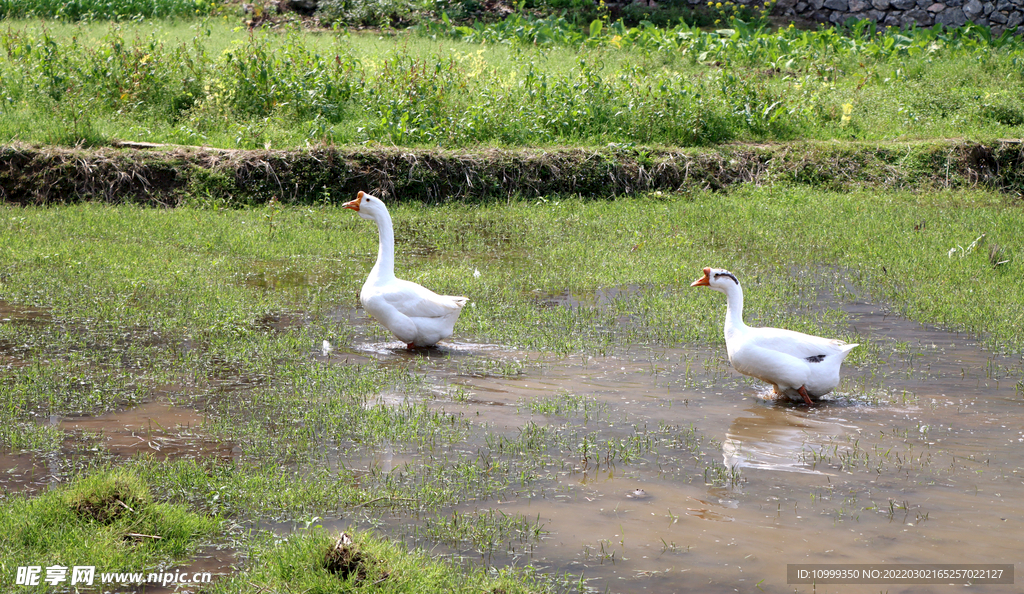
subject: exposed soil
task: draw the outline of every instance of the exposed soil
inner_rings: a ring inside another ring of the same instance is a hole
[[[336,575],[343,581],[352,577],[356,583],[366,580],[370,571],[376,563],[371,557],[360,550],[349,535],[343,532],[332,547],[325,553],[324,566],[327,571]],[[389,576],[387,571],[374,584],[384,581]]]
[[[110,524],[126,513],[136,513],[149,503],[148,493],[140,491],[138,486],[116,477],[111,483],[105,483],[95,490],[74,495],[70,506],[81,516],[96,521],[102,524]]]
[[[45,204],[96,201],[175,206],[194,199],[213,200],[223,205],[261,204],[274,199],[286,203],[312,203],[350,199],[360,189],[395,200],[444,201],[484,201],[519,196],[570,194],[599,198],[658,190],[723,189],[737,183],[799,183],[838,191],[863,186],[894,189],[960,188],[984,185],[1024,198],[1024,140],[999,140],[981,144],[959,139],[908,143],[869,144],[847,143],[732,144],[711,148],[673,150],[625,148],[578,149],[458,150],[378,148],[319,148],[297,151],[256,151],[129,143],[90,149],[9,145],[0,147],[0,199],[17,204]]]

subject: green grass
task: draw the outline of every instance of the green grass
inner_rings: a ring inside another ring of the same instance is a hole
[[[909,34],[821,31],[736,29],[731,36],[679,26],[675,29],[604,27],[583,35],[567,23],[512,22],[475,29],[448,27],[397,34],[312,33],[296,27],[249,31],[228,17],[189,22],[95,23],[69,25],[14,20],[0,34],[1,136],[33,143],[105,145],[116,139],[236,148],[290,148],[371,143],[452,148],[482,146],[702,146],[734,141],[755,142],[803,139],[884,141],[955,137],[986,138],[1020,136],[1024,127],[1022,86],[1024,47],[1016,38],[993,40],[977,27],[948,33],[928,29]],[[535,43],[521,31],[562,31],[567,39]]]
[[[329,551],[335,550],[339,537],[315,525],[307,531],[300,531],[281,541],[263,540],[251,547],[251,569],[216,583],[210,592],[220,594],[251,592],[255,588],[279,591],[338,593],[356,591],[389,592],[451,592],[455,594],[484,592],[529,593],[577,590],[570,584],[537,574],[533,570],[504,569],[491,571],[478,567],[462,567],[450,562],[432,558],[420,550],[410,551],[391,541],[363,533],[354,533],[353,542],[344,546],[328,560]]]
[[[989,347],[1015,353],[1024,350],[1021,201],[993,191],[823,191],[834,172],[813,163],[785,177],[821,186],[735,186],[724,192],[656,193],[605,201],[558,195],[488,204],[394,204],[399,275],[472,300],[456,328],[457,341],[500,344],[530,356],[345,361],[353,344],[392,340],[378,324],[348,321],[376,251],[376,230],[334,202],[328,185],[315,206],[268,205],[238,209],[225,173],[192,171],[182,209],[86,204],[50,208],[0,206],[0,303],[45,308],[49,317],[0,322],[0,449],[70,460],[56,473],[74,484],[39,496],[0,493],[0,561],[6,581],[18,565],[81,562],[128,570],[181,560],[208,539],[231,540],[247,560],[244,571],[217,581],[209,592],[279,591],[539,592],[583,590],[582,582],[506,570],[483,571],[425,555],[420,546],[465,554],[522,555],[544,536],[541,519],[489,508],[487,502],[554,495],[566,473],[655,467],[669,480],[723,487],[743,479],[721,463],[722,443],[694,426],[613,418],[593,399],[566,393],[519,404],[522,425],[498,428],[459,412],[467,394],[436,377],[515,377],[551,358],[599,356],[647,346],[693,348],[718,355],[683,355],[684,388],[720,387],[728,374],[722,342],[723,298],[689,286],[705,265],[727,267],[738,275],[746,292],[747,320],[860,342],[847,365],[865,367],[908,347],[853,335],[837,302],[867,296],[910,318],[976,336]],[[201,20],[97,21],[123,18],[135,5],[35,4],[0,2],[0,136],[29,143],[103,146],[115,139],[257,149],[329,145],[463,148],[605,146],[653,169],[649,148],[792,140],[884,141],[960,137],[987,139],[1024,134],[1024,46],[1015,38],[992,39],[980,28],[869,34],[865,29],[765,32],[741,25],[728,32],[599,23],[585,29],[558,18],[521,18],[467,28],[446,21],[404,33],[312,32],[288,25],[248,32],[235,14]],[[155,398],[196,410],[206,421],[191,430],[232,458],[118,459],[97,437],[75,436],[37,420],[123,409]],[[845,471],[928,470],[912,439],[895,432],[879,447],[841,439],[806,450],[806,462]],[[379,530],[355,534],[347,577],[326,570],[325,558],[338,537],[315,525],[319,516],[341,517]],[[872,374],[854,391],[869,404],[907,402]],[[307,526],[286,536],[239,528],[265,519]],[[380,18],[356,1],[342,20]],[[179,2],[151,6],[207,10],[214,4]],[[892,498],[864,509],[897,514]],[[385,450],[399,460],[393,469],[373,461]],[[341,353],[325,360],[319,348],[325,339]],[[999,370],[1022,386],[1024,370]],[[9,20],[30,13],[64,20]],[[397,406],[378,403],[382,394],[406,400]],[[907,160],[940,158],[908,150]],[[861,508],[843,504],[840,520]]]
[[[330,472],[322,468],[297,470],[284,468],[275,460],[264,462],[243,461],[227,464],[209,460],[183,459],[164,461],[140,458],[126,465],[150,484],[155,495],[165,500],[216,515],[238,519],[255,518],[286,520],[311,517],[344,506],[360,506],[381,496],[371,485],[362,488],[355,479],[354,473],[346,471]]]
[[[15,584],[15,569],[20,566],[95,566],[97,577],[102,572],[143,572],[154,569],[161,563],[181,561],[219,532],[219,522],[216,518],[196,514],[179,505],[154,502],[147,483],[136,474],[123,470],[112,470],[81,478],[73,483],[33,498],[12,497],[0,502],[0,555],[3,559],[0,580],[6,584]],[[43,581],[44,571],[36,591],[58,591]]]
[[[917,319],[988,335],[991,341],[1018,348],[1023,342],[1017,308],[1021,287],[1017,269],[1022,248],[1015,232],[1021,215],[1011,198],[981,191],[916,194],[870,192],[826,193],[795,187],[593,202],[565,199],[483,206],[393,204],[401,274],[437,289],[467,294],[475,303],[460,320],[459,336],[567,352],[607,347],[622,339],[669,344],[702,338],[716,340],[721,299],[688,286],[705,265],[728,267],[738,274],[747,292],[748,317],[772,324],[793,319],[784,306],[797,306],[798,325],[828,329],[843,324],[826,313],[809,313],[818,287],[831,288],[840,273]],[[152,209],[90,205],[55,208],[5,208],[0,219],[0,298],[11,302],[52,308],[55,318],[86,321],[96,329],[151,330],[166,334],[165,341],[188,338],[209,343],[216,356],[260,366],[266,352],[283,344],[315,346],[319,333],[331,332],[343,340],[352,330],[344,321],[328,330],[314,317],[335,305],[351,306],[376,251],[376,229],[337,207],[272,207],[241,210]],[[607,307],[544,307],[542,302],[565,291],[583,296],[600,288],[637,286]],[[267,328],[271,321],[291,312],[310,312],[315,325],[281,335]],[[57,343],[83,340],[73,332],[57,333]],[[32,328],[4,325],[13,337]],[[547,332],[548,326],[569,328],[569,332]],[[629,324],[612,322],[626,313]],[[253,352],[237,352],[240,342]]]
[[[13,497],[0,503],[4,513],[0,517],[0,558],[4,559],[0,579],[14,585],[17,566],[69,567],[64,584],[71,583],[70,566],[94,566],[96,584],[107,572],[162,572],[167,563],[182,563],[199,546],[218,534],[220,522],[213,517],[194,513],[179,503],[156,503],[144,475],[148,473],[169,483],[167,475],[182,476],[180,463],[167,468],[136,464],[134,469],[103,471],[81,478],[67,486],[33,498]],[[425,553],[370,534],[356,534],[356,542],[331,564],[329,554],[337,539],[318,525],[283,539],[260,536],[239,543],[249,560],[248,570],[215,581],[202,591],[219,593],[248,592],[254,588],[298,588],[302,591],[347,592],[355,587],[370,588],[375,592],[478,591],[526,592],[566,591],[568,584],[526,571],[509,569],[491,572],[481,568],[462,568],[449,561],[432,559]],[[193,501],[192,505],[208,509],[233,498],[223,473],[214,470],[218,486],[210,485],[210,500],[204,504]],[[290,479],[266,492],[252,487],[259,473],[246,472],[241,478],[247,493],[260,492],[262,497],[295,489],[301,481]],[[507,518],[494,529],[537,532],[533,525],[510,522]],[[42,592],[64,591],[63,585],[47,585],[43,572],[35,589]],[[291,513],[297,511],[294,500],[287,505]],[[206,470],[195,475],[210,480]],[[202,489],[190,484],[191,493]]]
[[[527,400],[522,403],[523,407],[536,414],[580,417],[586,420],[599,417],[605,410],[607,406],[591,398],[570,393],[563,393],[550,397],[544,397]]]
[[[112,20],[147,18],[191,17],[207,15],[214,11],[222,4],[222,0],[76,0],[68,1],[46,0],[0,0],[0,18],[21,18],[28,17],[55,18],[68,21],[91,20],[95,19]]]
[[[0,207],[0,301],[47,309],[50,317],[0,322],[0,353],[7,361],[0,386],[0,439],[4,448],[54,455],[98,449],[75,460],[89,474],[118,463],[160,502],[242,523],[267,518],[293,522],[346,510],[346,517],[377,526],[384,515],[429,518],[419,527],[388,528],[396,541],[444,544],[456,551],[523,551],[544,529],[534,518],[455,508],[470,503],[549,493],[560,473],[652,463],[673,480],[713,485],[733,485],[742,477],[721,463],[721,443],[692,426],[614,420],[591,400],[567,393],[521,405],[539,417],[501,431],[448,408],[461,398],[432,377],[456,374],[513,377],[546,358],[600,355],[648,345],[710,348],[720,356],[678,362],[701,370],[684,374],[687,388],[720,385],[725,374],[721,325],[725,307],[721,294],[689,287],[705,265],[730,268],[744,285],[749,323],[780,326],[862,342],[849,358],[850,366],[872,365],[894,348],[851,333],[837,302],[851,297],[848,286],[910,317],[976,335],[993,348],[1022,351],[1021,206],[999,192],[820,192],[801,187],[743,187],[730,192],[665,193],[606,201],[559,197],[482,205],[394,204],[399,276],[472,299],[455,330],[457,341],[501,344],[535,353],[532,360],[417,358],[344,364],[347,346],[391,340],[378,325],[348,322],[360,286],[372,263],[378,240],[373,226],[335,205],[223,210],[207,203],[174,209],[88,204],[54,207]],[[101,441],[73,440],[35,419],[125,408],[155,397],[198,410],[207,421],[192,430],[232,451],[231,460],[113,459]],[[278,545],[244,536],[238,543],[269,562],[216,587],[245,589],[241,576],[274,589],[288,568],[309,567],[327,536],[300,535]],[[860,468],[895,467],[881,454],[838,443],[807,454],[816,463]],[[386,449],[403,461],[387,471],[371,461]],[[50,503],[5,494],[5,505],[51,507]],[[325,362],[319,348],[326,338],[342,353]],[[401,405],[378,404],[381,393],[409,398]],[[328,576],[311,571],[309,587]],[[423,575],[409,583],[435,583]],[[57,543],[39,545],[60,554]]]
[[[186,404],[207,402],[207,430],[240,447],[246,458],[262,464],[281,459],[313,465],[325,448],[371,448],[390,439],[439,461],[392,488],[390,497],[432,507],[469,496],[458,485],[463,461],[450,468],[443,444],[463,439],[472,428],[464,420],[414,402],[398,407],[368,406],[381,391],[414,396],[429,390],[422,364],[323,366],[309,356],[325,338],[342,347],[365,330],[373,341],[391,339],[375,322],[362,331],[328,312],[355,306],[358,289],[375,253],[376,235],[372,226],[337,207],[160,210],[87,204],[60,208],[5,208],[0,216],[0,300],[51,309],[54,323],[0,323],[0,344],[14,345],[17,361],[1,383],[4,444],[19,449],[50,452],[60,447],[60,432],[31,420],[37,416],[97,413],[145,401],[159,386],[183,385]],[[869,338],[849,335],[844,314],[816,302],[821,289],[843,299],[846,281],[911,318],[978,335],[991,346],[1012,351],[1022,349],[1019,207],[999,194],[982,192],[898,193],[820,193],[801,188],[744,188],[731,193],[706,193],[598,202],[563,199],[484,206],[394,206],[400,274],[440,291],[468,295],[473,302],[457,325],[456,339],[504,344],[559,354],[614,352],[624,344],[720,344],[724,303],[718,294],[688,287],[706,265],[728,267],[739,276],[747,294],[747,320],[755,324],[780,326],[862,342],[849,361],[864,365],[879,355]],[[471,374],[518,375],[525,363],[485,359],[474,363],[452,362],[452,370]],[[536,413],[591,417],[588,405],[569,398],[531,404]],[[543,437],[555,456],[586,460],[592,456],[554,434]],[[598,447],[602,458],[645,455],[639,443]],[[603,306],[586,297],[601,288],[625,289]],[[452,477],[452,488],[426,492],[431,477]],[[508,480],[480,480],[480,492],[502,492]],[[553,296],[569,293],[579,306],[549,305]],[[523,476],[536,476],[538,467],[530,463]]]

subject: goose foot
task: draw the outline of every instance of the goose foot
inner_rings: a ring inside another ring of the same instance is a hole
[[[410,350],[415,350],[416,348],[417,347],[413,344],[415,343],[408,343],[407,345],[407,349]]]
[[[807,391],[805,386],[801,386],[798,391],[808,406],[813,406],[813,403]]]

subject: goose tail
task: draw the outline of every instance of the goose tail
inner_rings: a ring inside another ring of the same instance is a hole
[[[838,344],[840,351],[839,358],[841,362],[855,347],[859,346],[859,343],[844,343],[839,345]]]

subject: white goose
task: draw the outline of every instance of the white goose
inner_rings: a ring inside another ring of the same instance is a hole
[[[812,397],[817,398],[830,392],[838,385],[840,367],[845,357],[857,345],[778,328],[749,327],[742,321],[743,293],[738,279],[727,270],[703,268],[704,276],[693,282],[690,286],[704,286],[725,293],[727,300],[727,309],[724,326],[725,339],[730,363],[740,373],[760,379],[773,385],[775,393],[797,401],[801,399],[808,405],[812,405]]]
[[[382,200],[364,192],[360,191],[355,199],[342,205],[357,212],[361,218],[374,221],[377,225],[379,236],[379,246],[377,260],[361,289],[360,300],[366,312],[387,328],[410,349],[435,345],[439,341],[452,335],[455,324],[469,298],[458,296],[439,295],[415,283],[396,278],[394,272],[394,234],[391,217]]]

